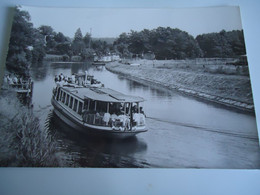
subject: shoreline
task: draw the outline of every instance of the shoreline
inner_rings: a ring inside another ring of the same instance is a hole
[[[163,80],[160,76],[160,70],[150,67],[134,66],[122,64],[118,62],[113,62],[105,65],[106,69],[111,72],[125,76],[129,79],[141,82],[145,82],[150,84],[154,84],[172,90],[176,90],[186,95],[195,97],[200,99],[219,104],[234,108],[243,111],[249,112],[254,114],[254,104],[250,102],[251,99],[249,98],[245,101],[240,101],[236,99],[232,98],[230,94],[226,92],[224,95],[220,96],[215,94],[218,92],[211,88],[210,87],[214,87],[214,85],[209,87],[206,94],[204,91],[198,90],[188,83],[188,85],[175,83],[180,78],[172,77],[173,82],[168,83],[163,81]],[[205,76],[207,74],[188,72],[188,76],[192,75],[197,80],[201,80],[198,82],[194,82],[194,84],[201,85],[201,88],[206,87],[202,85],[208,85],[200,77],[201,75]],[[173,76],[171,75],[174,71],[174,75],[180,75],[181,77],[185,77],[187,72],[180,70],[170,70],[168,68],[166,73],[168,77]],[[213,80],[214,75],[207,75],[207,79]],[[143,77],[139,76],[145,71],[148,73]],[[232,75],[233,78],[237,76]],[[151,74],[151,70],[154,72]],[[229,77],[226,74],[225,77]],[[227,97],[222,97],[225,95]],[[233,86],[228,86],[231,87]]]

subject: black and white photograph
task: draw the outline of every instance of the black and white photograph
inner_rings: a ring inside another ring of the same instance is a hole
[[[195,168],[218,169],[260,169],[260,152],[254,105],[244,35],[239,6],[170,9],[164,8],[65,8],[18,6],[14,10],[9,45],[0,93],[0,167],[84,167],[107,168]]]

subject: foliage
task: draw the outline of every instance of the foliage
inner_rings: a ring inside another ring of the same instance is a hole
[[[220,31],[222,32],[216,33],[211,33],[199,35],[196,38],[197,41],[204,54],[204,57],[235,57],[239,56],[244,55],[246,54],[245,47],[243,32],[242,30],[235,30],[227,32],[224,30]]]
[[[72,44],[72,50],[74,55],[81,55],[85,47],[85,44],[83,40],[83,36],[80,28],[79,27],[75,33],[74,38]]]
[[[145,29],[139,32],[135,31],[131,31],[129,34],[123,33],[118,38],[114,43],[114,45],[118,51],[124,55],[129,55],[129,53],[142,55],[148,52],[153,52],[157,59],[179,59],[200,57],[202,53],[196,41],[192,36],[185,32],[175,28],[175,29],[168,27],[167,28],[161,27],[157,27],[159,28],[151,30]]]
[[[32,112],[18,102],[17,98],[10,98],[1,96],[0,100],[2,107],[1,105],[0,119],[1,123],[0,134],[0,162],[1,166],[31,166],[35,167],[44,166],[58,166],[62,165],[62,159],[57,150],[57,144],[49,133],[46,128],[41,128],[39,123],[39,119],[33,116]],[[14,94],[10,94],[15,96],[15,91]]]
[[[44,41],[43,42],[44,37],[40,35],[39,31],[35,30],[30,20],[30,16],[28,12],[20,9],[20,7],[16,7],[13,22],[10,40],[9,45],[9,49],[6,62],[6,66],[9,71],[20,75],[29,76],[29,68],[32,61],[41,61],[45,54],[45,50],[43,49]]]
[[[160,27],[151,30],[145,29],[139,32],[131,30],[130,33],[121,33],[117,39],[109,38],[92,38],[90,33],[86,33],[84,38],[80,28],[77,29],[72,40],[64,35],[62,32],[55,32],[51,26],[42,25],[36,30],[30,22],[30,16],[28,12],[20,10],[17,6],[11,35],[9,51],[7,59],[7,69],[12,72],[22,72],[22,74],[28,74],[31,60],[34,63],[42,61],[46,53],[56,55],[65,55],[66,61],[73,56],[80,56],[82,60],[87,60],[92,59],[94,55],[100,56],[107,55],[111,53],[116,53],[121,55],[122,57],[147,56],[146,54],[150,54],[157,59],[189,59],[201,57],[237,57],[245,54],[245,45],[242,30],[235,30],[227,32],[223,30],[218,33],[211,33],[199,35],[195,39],[186,32],[176,28],[164,27]]]
[[[91,48],[91,34],[90,33],[86,33],[86,34],[83,38],[83,40],[85,44],[86,48]]]

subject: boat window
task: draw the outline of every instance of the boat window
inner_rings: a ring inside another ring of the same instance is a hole
[[[60,99],[59,98],[60,92],[60,88],[58,88],[57,93],[56,100]]]
[[[78,114],[82,114],[83,103],[80,101],[79,102]]]
[[[66,93],[64,91],[62,97],[62,102],[65,103],[65,101]]]
[[[123,112],[124,105],[122,104],[124,103],[110,103],[109,108],[110,115],[111,114],[115,114],[113,113],[117,114],[121,114],[119,113]]]
[[[61,101],[64,94],[65,93],[61,90],[60,96],[59,99]]]
[[[95,109],[95,101],[91,100],[90,101],[89,110],[90,110],[94,111]]]
[[[66,104],[68,106],[70,96],[67,94],[65,106]]]
[[[87,110],[88,110],[88,102],[89,100],[88,99],[84,99],[84,109]]]
[[[75,99],[71,96],[70,98],[70,102],[69,107],[72,108],[73,103],[73,99]]]
[[[105,112],[103,113],[107,112],[107,102],[98,102],[97,100],[97,105],[96,110],[99,112]]]
[[[77,110],[78,100],[76,99],[75,98],[74,103],[73,109],[76,113]]]

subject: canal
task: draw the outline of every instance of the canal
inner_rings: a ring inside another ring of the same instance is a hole
[[[36,68],[32,68],[32,75],[34,82],[33,100],[34,108],[34,113],[41,119],[41,123],[46,126],[55,137],[60,146],[70,157],[68,166],[77,167],[159,167],[184,168],[260,168],[260,152],[258,142],[257,129],[254,115],[246,113],[184,95],[178,92],[154,85],[142,83],[127,79],[122,76],[107,71],[105,67],[96,67],[86,63],[82,64],[72,63],[56,63],[46,62]],[[129,95],[142,96],[146,101],[142,104],[147,117],[146,121],[148,129],[146,133],[138,134],[135,138],[127,140],[109,140],[97,138],[90,138],[82,135],[72,130],[60,121],[52,112],[53,108],[51,104],[52,90],[55,85],[54,80],[55,75],[63,74],[69,76],[73,73],[83,72],[86,70],[107,87]]]

